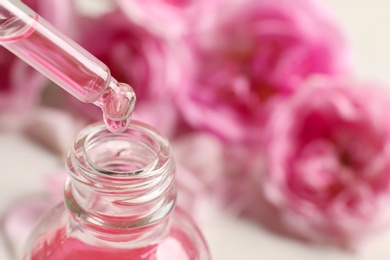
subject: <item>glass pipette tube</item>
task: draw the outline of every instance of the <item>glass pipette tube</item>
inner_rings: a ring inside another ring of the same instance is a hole
[[[121,132],[127,128],[136,100],[134,91],[130,86],[124,83],[120,83],[111,76],[109,68],[95,57],[57,29],[20,1],[14,0],[0,0],[0,44],[33,67],[68,92],[81,101],[94,104],[102,108],[104,121],[110,130],[114,132]],[[28,87],[28,81],[25,86]]]

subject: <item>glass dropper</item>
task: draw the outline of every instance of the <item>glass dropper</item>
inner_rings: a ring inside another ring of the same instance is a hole
[[[101,108],[103,112],[103,117],[106,124],[110,131],[115,132],[120,132],[126,129],[130,121],[130,117],[135,105],[136,98],[133,89],[128,85],[124,83],[120,83],[111,76],[109,68],[99,60],[87,51],[61,32],[31,9],[22,2],[17,0],[0,0],[0,44],[33,67],[68,92],[81,101],[94,104]]]

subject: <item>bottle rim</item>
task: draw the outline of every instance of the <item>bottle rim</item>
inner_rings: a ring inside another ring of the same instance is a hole
[[[103,123],[98,123],[92,124],[83,129],[77,136],[73,145],[69,151],[67,163],[69,173],[77,178],[79,175],[90,180],[106,182],[113,181],[124,184],[140,178],[152,178],[162,174],[171,163],[171,148],[168,139],[160,132],[156,129],[140,121],[132,120],[127,130],[122,133],[113,133],[109,131]]]
[[[95,228],[122,229],[123,227],[130,228],[149,226],[161,221],[171,212],[174,207],[176,199],[176,189],[174,183],[175,167],[168,139],[156,129],[139,121],[132,121],[127,130],[122,133],[113,133],[107,130],[106,126],[99,122],[88,126],[80,132],[68,153],[66,162],[67,170],[70,176],[65,186],[65,203],[68,209],[81,219]]]

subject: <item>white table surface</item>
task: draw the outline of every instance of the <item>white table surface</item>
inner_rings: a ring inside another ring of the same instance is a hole
[[[262,259],[273,260],[363,260],[390,260],[390,232],[379,235],[368,244],[363,251],[358,254],[346,253],[333,248],[311,247],[295,241],[273,235],[264,231],[254,224],[232,219],[215,212],[215,216],[207,220],[202,227],[211,249],[214,260],[258,260]],[[390,0],[377,0],[373,1],[361,0],[348,1],[344,0],[331,0],[327,1],[348,31],[356,53],[356,74],[359,78],[383,82],[390,85],[390,14]],[[41,189],[41,178],[47,172],[54,169],[63,163],[51,154],[20,135],[0,132],[0,163],[1,167],[0,180],[0,214],[17,199],[28,194],[33,194]],[[5,260],[9,259],[4,246],[2,237],[0,237],[0,259]]]

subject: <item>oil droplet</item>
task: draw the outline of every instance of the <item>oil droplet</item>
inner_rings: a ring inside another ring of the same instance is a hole
[[[118,121],[110,119],[104,115],[103,118],[106,125],[106,126],[110,132],[117,133],[122,133],[127,129],[129,125],[131,120],[130,117],[124,120],[118,120]]]
[[[108,130],[114,133],[121,133],[125,131],[128,127],[130,123],[130,117],[133,111],[136,100],[135,94],[132,88],[128,85],[124,83],[117,83],[116,81],[112,81],[109,88],[105,92],[102,98],[99,102],[102,110],[103,110],[103,118]]]

